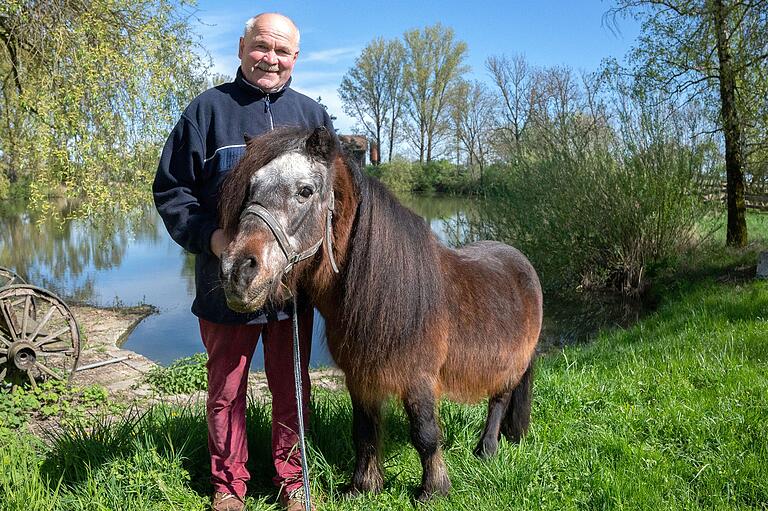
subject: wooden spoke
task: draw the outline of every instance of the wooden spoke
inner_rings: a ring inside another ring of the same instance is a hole
[[[19,340],[17,334],[15,330],[15,325],[12,320],[12,313],[9,309],[9,305],[5,302],[0,302],[0,308],[2,311],[3,318],[10,334],[12,339],[11,340],[12,342],[16,342]]]
[[[56,373],[40,362],[36,360],[35,365],[40,371],[41,371],[56,379],[61,380],[62,376]]]
[[[0,369],[0,383],[4,379],[7,373],[7,367],[2,367],[4,368]]]
[[[60,336],[70,331],[69,325],[63,327],[59,330],[54,333],[50,334],[35,344],[36,347],[41,347],[45,345],[53,342],[57,342],[61,341]]]
[[[35,389],[37,388],[37,383],[35,379],[34,375],[31,370],[26,370],[26,374],[30,382],[32,388]]]
[[[58,309],[52,305],[46,314],[38,324],[35,330],[28,338],[29,342],[34,342],[34,339],[38,336],[42,329],[45,324],[50,320],[53,315]]]
[[[26,339],[27,327],[30,311],[31,313],[32,297],[28,295],[24,299],[24,307],[22,317],[22,321],[20,335],[21,339]]]
[[[8,360],[7,357],[0,357],[0,364],[4,364]]]
[[[74,355],[75,351],[73,348],[69,347],[69,348],[58,350],[50,351],[44,350],[40,350],[39,354],[46,357],[51,356],[55,357],[58,356],[63,356],[70,357]]]
[[[0,267],[0,287],[4,287],[12,285],[20,284],[24,284],[26,282],[14,272],[8,268]]]
[[[0,355],[6,355],[8,353],[8,349],[0,345]]]

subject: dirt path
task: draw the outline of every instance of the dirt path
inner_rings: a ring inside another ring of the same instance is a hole
[[[143,306],[124,308],[98,308],[86,305],[72,305],[70,307],[78,322],[84,340],[78,367],[82,368],[96,363],[122,359],[118,362],[76,372],[72,381],[75,385],[99,384],[107,389],[112,399],[123,402],[132,403],[138,401],[149,403],[157,401],[187,403],[204,400],[205,392],[200,392],[193,395],[159,396],[144,380],[144,375],[158,365],[154,362],[132,351],[120,347],[134,328],[146,317],[155,312],[151,306]],[[311,372],[312,385],[332,389],[343,388],[343,375],[337,368]],[[252,372],[249,377],[249,393],[256,399],[263,400],[269,395],[264,372]]]

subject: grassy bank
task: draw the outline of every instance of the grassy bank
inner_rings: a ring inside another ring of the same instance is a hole
[[[765,509],[768,504],[768,367],[768,282],[706,279],[695,285],[682,285],[666,293],[658,310],[631,328],[603,332],[594,342],[543,357],[538,363],[531,433],[520,447],[503,443],[498,457],[488,462],[478,461],[471,453],[484,418],[484,405],[441,404],[446,458],[454,486],[451,496],[428,505],[428,509],[451,510],[548,509]],[[142,416],[128,416],[119,423],[96,425],[90,433],[78,428],[51,437],[45,445],[34,437],[9,430],[0,431],[0,510],[157,509],[205,509],[208,496],[205,422],[201,409],[158,408]],[[346,502],[339,494],[352,472],[352,449],[350,432],[351,410],[346,394],[315,392],[312,443],[312,480],[323,509],[398,509],[412,507],[411,496],[419,481],[420,470],[417,456],[409,444],[405,418],[397,406],[389,406],[384,457],[387,483],[383,494]],[[249,409],[252,473],[250,509],[273,509],[274,492],[269,482],[269,408],[254,403]]]

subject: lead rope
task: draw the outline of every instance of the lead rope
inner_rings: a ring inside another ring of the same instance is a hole
[[[302,471],[302,478],[304,493],[304,503],[305,511],[311,511],[311,501],[309,479],[309,470],[307,462],[307,457],[303,411],[303,401],[301,367],[301,356],[299,342],[297,304],[297,300],[295,296],[293,299],[293,347],[295,392],[298,415],[298,421],[300,448]]]
[[[301,458],[302,474],[302,481],[304,493],[304,505],[305,511],[311,511],[311,500],[305,434],[303,411],[303,400],[301,366],[301,355],[299,341],[297,299],[282,280],[281,282],[293,299],[293,316],[292,320],[293,332],[293,346],[295,394],[298,416],[299,441]],[[328,208],[326,224],[326,243],[331,264],[335,273],[339,273],[333,254],[332,245],[332,215],[335,208],[335,199],[332,191]]]

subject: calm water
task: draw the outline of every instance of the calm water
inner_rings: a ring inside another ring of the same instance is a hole
[[[0,210],[0,265],[14,269],[30,283],[52,290],[68,301],[80,301],[102,306],[146,304],[155,305],[159,312],[143,320],[128,338],[123,346],[162,364],[167,364],[177,358],[204,351],[200,338],[197,321],[190,311],[194,290],[193,258],[171,240],[154,208],[147,208],[114,218],[108,223],[77,220],[65,222],[33,219],[26,211]],[[425,218],[442,240],[454,239],[455,219],[465,214],[469,203],[466,199],[409,196],[402,198],[404,203]],[[311,363],[313,367],[332,365],[332,361],[325,346],[322,319],[316,312]],[[263,353],[257,348],[252,365],[255,370],[263,368]]]

